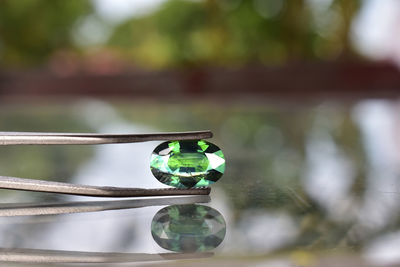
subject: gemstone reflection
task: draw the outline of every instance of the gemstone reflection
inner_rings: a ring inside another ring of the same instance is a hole
[[[215,145],[203,140],[186,140],[184,141],[171,141],[165,142],[156,147],[151,156],[150,168],[153,174],[159,181],[165,184],[179,188],[206,187],[220,179],[225,170],[225,159],[221,150]]]
[[[165,249],[178,252],[200,252],[212,250],[218,246],[224,239],[226,232],[226,224],[222,215],[217,211],[207,206],[191,204],[189,205],[175,205],[166,207],[157,212],[152,221],[151,229],[152,235],[157,244]]]

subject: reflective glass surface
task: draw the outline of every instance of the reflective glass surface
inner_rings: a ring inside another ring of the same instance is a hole
[[[213,185],[210,197],[185,197],[133,199],[106,199],[6,190],[0,190],[0,261],[6,266],[43,266],[43,262],[73,266],[88,262],[100,266],[137,265],[196,266],[200,265],[217,266],[224,264],[231,266],[357,266],[399,263],[400,227],[400,178],[399,103],[394,101],[372,100],[350,103],[248,105],[241,103],[221,105],[214,103],[166,104],[105,102],[91,99],[65,104],[51,104],[1,105],[0,110],[0,130],[7,131],[133,133],[168,131],[213,130],[214,136],[210,141],[220,147],[226,158],[226,168],[223,177]],[[0,175],[84,184],[152,188],[166,188],[152,174],[150,168],[150,156],[159,141],[131,144],[80,146],[0,146]]]

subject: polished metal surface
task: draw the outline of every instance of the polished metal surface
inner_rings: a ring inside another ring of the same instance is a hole
[[[66,183],[20,178],[14,177],[0,176],[0,189],[8,189],[29,191],[54,193],[85,196],[104,197],[138,197],[161,196],[188,195],[209,195],[211,188],[180,189],[178,188],[164,188],[154,189],[134,188],[99,186],[81,185]]]
[[[205,139],[210,138],[213,136],[212,132],[208,130],[204,131],[177,132],[167,133],[159,133],[137,134],[108,134],[86,133],[48,133],[26,132],[0,132],[0,145],[89,145],[102,144],[125,143],[130,143],[150,141],[185,140]]]

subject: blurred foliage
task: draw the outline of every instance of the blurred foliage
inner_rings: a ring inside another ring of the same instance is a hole
[[[360,1],[346,1],[336,0],[324,9],[319,8],[317,3],[313,4],[305,0],[277,0],[273,1],[253,0],[231,0],[219,1],[215,0],[197,1],[171,0],[162,5],[159,10],[148,16],[140,18],[134,18],[117,27],[109,42],[111,46],[116,48],[141,65],[158,66],[172,66],[212,64],[234,65],[251,63],[272,64],[278,64],[288,61],[328,58],[336,58],[340,55],[349,55],[353,53],[348,36],[353,18],[360,7]]]
[[[108,25],[112,30],[108,41],[95,47],[113,51],[123,59],[138,66],[155,68],[177,66],[206,65],[210,64],[217,65],[270,64],[279,64],[290,61],[333,59],[355,55],[349,40],[350,28],[354,17],[361,7],[362,0],[342,0],[323,1],[313,0],[205,0],[201,1],[171,0],[163,4],[151,14],[131,18],[119,25]],[[3,0],[0,4],[0,57],[2,66],[11,66],[32,65],[45,63],[56,50],[91,51],[91,46],[82,46],[74,34],[86,18],[94,15],[95,9],[92,2],[88,0],[21,0],[17,1]]]
[[[46,0],[2,0],[0,3],[0,55],[1,65],[12,66],[23,66],[33,64],[39,64],[45,62],[55,51],[63,49],[73,49],[75,45],[72,40],[71,33],[78,20],[83,16],[90,14],[93,10],[89,0],[54,0],[50,1]]]

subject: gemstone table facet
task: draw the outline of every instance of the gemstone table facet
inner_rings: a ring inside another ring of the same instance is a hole
[[[226,232],[226,224],[222,215],[217,211],[207,206],[191,204],[186,205],[175,205],[166,207],[157,212],[152,221],[151,228],[152,235],[157,244],[165,249],[178,252],[202,252],[211,250],[217,247],[224,239]]]
[[[165,142],[156,147],[151,156],[150,168],[153,174],[159,181],[165,184],[179,188],[206,187],[220,179],[225,170],[225,159],[221,150],[215,145],[209,142],[202,140],[187,140],[183,141],[171,141]]]

